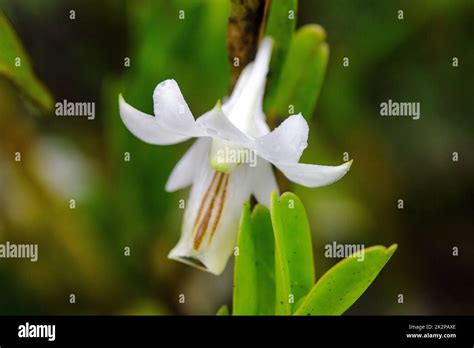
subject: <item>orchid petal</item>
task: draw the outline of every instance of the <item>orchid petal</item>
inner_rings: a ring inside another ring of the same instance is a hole
[[[242,71],[233,89],[231,96],[226,99],[222,105],[222,108],[225,114],[229,114],[229,113],[246,87],[247,82],[251,76],[254,64],[253,62],[250,62]]]
[[[298,162],[304,150],[307,146],[307,142],[309,129],[308,124],[301,114],[293,115],[284,120],[279,126],[270,133],[263,136],[257,139],[257,144],[255,149],[259,155],[272,162],[294,163]]]
[[[257,96],[257,100],[254,111],[254,126],[249,134],[255,138],[257,138],[270,133],[270,129],[266,121],[266,116],[263,110],[263,101],[265,89],[261,88],[260,95]]]
[[[168,192],[172,192],[186,187],[193,183],[195,176],[195,169],[203,162],[207,161],[209,154],[211,139],[209,138],[201,138],[196,140],[179,161],[174,168],[166,184],[165,189]]]
[[[255,138],[266,134],[270,132],[270,130],[266,122],[266,117],[263,111],[263,97],[265,91],[263,87],[257,91],[253,117],[253,126],[247,127],[246,131],[248,135]],[[248,88],[247,84],[253,72],[254,62],[250,62],[244,69],[238,79],[231,96],[222,104],[222,109],[226,115],[230,115],[231,111],[244,89]]]
[[[327,166],[297,163],[274,163],[277,168],[290,180],[301,185],[308,187],[318,187],[328,185],[342,178],[350,169],[353,160],[350,161],[338,166]]]
[[[159,145],[166,145],[179,143],[188,140],[189,136],[173,132],[167,128],[160,122],[159,118],[151,116],[136,109],[130,105],[123,99],[122,95],[119,95],[119,109],[122,120],[130,132],[138,138],[147,143]]]
[[[172,131],[189,136],[194,137],[204,136],[205,134],[196,124],[195,120],[175,80],[170,79],[160,82],[155,89],[153,95],[155,116],[157,117],[163,122],[164,126]]]
[[[257,157],[257,164],[255,168],[248,169],[255,172],[251,174],[253,178],[252,185],[252,193],[255,197],[258,202],[270,208],[270,199],[272,191],[278,192],[276,193],[279,194],[279,190],[271,164],[263,158]]]
[[[269,133],[270,133],[270,129],[265,119],[266,118],[256,118],[255,121],[255,126],[253,130],[253,131],[248,134],[255,138],[257,138],[265,135]],[[264,116],[263,112],[262,113]]]
[[[272,52],[272,39],[268,38],[264,38],[260,43],[255,59],[251,67],[251,71],[247,72],[239,77],[238,87],[230,98],[232,107],[226,113],[230,121],[239,129],[247,134],[251,133],[254,125],[255,111],[257,107],[261,108],[267,74]]]

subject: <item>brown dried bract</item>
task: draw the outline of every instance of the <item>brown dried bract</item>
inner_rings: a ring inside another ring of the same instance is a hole
[[[228,32],[228,54],[232,69],[232,73],[229,93],[231,92],[241,72],[246,65],[254,59],[257,49],[258,43],[264,31],[264,25],[270,4],[271,0],[231,0],[231,12],[229,17]],[[235,58],[238,58],[239,63],[237,67],[234,63]]]

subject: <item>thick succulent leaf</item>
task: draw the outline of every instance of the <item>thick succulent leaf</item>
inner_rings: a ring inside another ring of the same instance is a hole
[[[268,209],[262,205],[257,205],[250,215],[249,203],[245,203],[243,209],[238,240],[238,254],[235,258],[234,283],[233,306],[233,315],[273,315],[275,312],[275,272],[274,239],[272,229],[272,225]]]
[[[0,76],[4,77],[10,81],[15,87],[32,101],[38,105],[44,111],[50,111],[53,106],[53,99],[45,87],[37,78],[34,73],[27,54],[20,41],[4,14],[0,10]]]
[[[306,119],[310,119],[316,103],[321,87],[327,64],[329,52],[328,45],[324,42],[325,38],[325,32],[323,28],[317,25],[306,25],[300,29],[294,34],[285,63],[283,70],[279,79],[278,86],[274,100],[269,111],[269,115],[286,116],[290,114],[302,113]]]
[[[230,313],[227,305],[222,305],[218,310],[216,314],[218,316],[226,316],[230,315]]]
[[[270,73],[267,80],[265,96],[265,110],[268,110],[268,106],[274,105],[273,103],[279,80],[287,55],[288,51],[295,28],[297,19],[297,0],[280,0],[278,1],[271,1],[265,29],[265,36],[269,36],[273,38],[273,47],[272,58],[270,66]]]
[[[276,290],[276,314],[289,315],[295,311],[297,302],[308,293],[314,283],[315,278],[314,271],[311,236],[307,217],[302,203],[298,197],[292,193],[284,193],[279,200],[277,194],[273,191],[271,201],[271,216],[275,239],[275,268]]]
[[[358,257],[349,257],[339,262],[321,277],[311,290],[295,313],[297,315],[341,315],[354,304],[357,299],[361,296],[374,280],[393,254],[397,248],[396,243],[388,248],[381,246],[376,246],[365,249],[363,255],[363,261],[359,261]]]

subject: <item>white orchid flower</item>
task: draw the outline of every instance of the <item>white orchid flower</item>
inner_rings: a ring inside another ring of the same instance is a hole
[[[141,112],[128,104],[119,96],[120,115],[125,125],[136,137],[149,144],[166,145],[179,143],[194,137],[198,138],[173,169],[166,185],[166,191],[172,192],[192,185],[190,196],[185,210],[181,238],[168,257],[194,266],[217,275],[222,273],[236,243],[240,216],[243,203],[253,194],[258,201],[268,207],[271,191],[278,189],[271,164],[278,168],[291,181],[309,187],[316,187],[331,184],[344,176],[351,166],[351,161],[335,167],[298,163],[303,151],[307,146],[309,126],[301,114],[289,116],[279,127],[270,132],[262,108],[262,101],[272,49],[272,39],[264,38],[261,43],[254,62],[248,64],[242,72],[231,95],[221,106],[219,101],[215,107],[195,120],[175,80],[166,80],[157,85],[153,95],[155,117]],[[245,163],[253,156],[257,161],[253,163]],[[227,156],[245,153],[249,156]]]

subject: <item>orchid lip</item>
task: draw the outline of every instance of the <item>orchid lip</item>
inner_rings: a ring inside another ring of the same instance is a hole
[[[193,228],[194,230],[194,234],[193,249],[197,251],[199,250],[203,241],[207,234],[208,234],[207,246],[211,243],[219,223],[224,208],[228,182],[229,178],[228,174],[224,174],[220,172],[215,172],[201,202],[195,219]]]
[[[190,256],[179,256],[181,257],[177,257],[176,259],[193,266],[200,269],[205,270],[207,271],[207,267],[198,259],[194,257]]]

